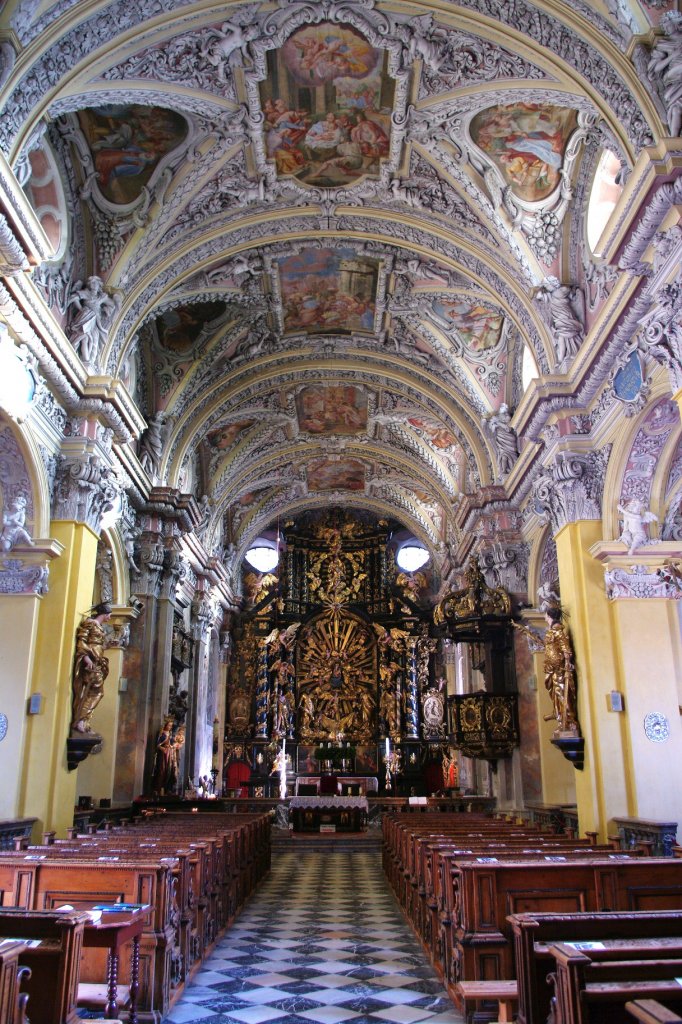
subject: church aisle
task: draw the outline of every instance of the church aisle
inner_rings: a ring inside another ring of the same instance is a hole
[[[179,1024],[271,1024],[341,1024],[346,1021],[361,1024],[461,1024],[462,1018],[455,1010],[401,912],[385,880],[379,854],[365,853],[286,853],[274,856],[272,871],[231,929],[227,932],[166,1020]]]

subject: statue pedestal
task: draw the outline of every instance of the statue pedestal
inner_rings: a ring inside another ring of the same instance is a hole
[[[584,764],[584,739],[576,731],[564,731],[558,730],[552,736],[551,743],[558,748],[566,759],[578,770],[583,770]]]
[[[97,753],[101,750],[102,738],[98,733],[80,734],[77,733],[70,736],[67,740],[67,766],[69,771],[76,769],[90,754]]]

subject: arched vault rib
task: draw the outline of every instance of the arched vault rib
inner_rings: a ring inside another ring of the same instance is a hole
[[[421,488],[427,489],[446,511],[455,497],[448,489],[448,481],[424,458],[419,459],[417,451],[396,450],[388,443],[377,443],[367,439],[343,438],[343,444],[338,444],[339,438],[330,437],[326,439],[302,438],[288,443],[273,441],[267,446],[256,444],[240,453],[240,457],[224,468],[222,474],[214,480],[212,499],[219,504],[232,502],[255,477],[268,476],[270,472],[277,472],[282,463],[293,462],[297,468],[304,467],[311,461],[332,455],[361,461],[366,464],[377,463],[398,475],[412,480]]]
[[[243,402],[257,399],[258,395],[304,383],[310,384],[339,382],[393,390],[442,419],[463,447],[467,460],[481,484],[492,480],[492,465],[487,441],[480,427],[464,406],[458,393],[445,385],[437,373],[415,368],[406,360],[391,359],[382,362],[373,354],[348,353],[343,362],[338,356],[325,358],[313,355],[297,359],[293,353],[287,352],[283,365],[278,365],[278,355],[262,356],[240,368],[240,372],[212,381],[210,393],[204,392],[186,408],[173,424],[166,447],[162,473],[172,479],[177,475],[197,433],[210,429],[225,410],[236,410]]]
[[[468,240],[453,241],[444,230],[437,232],[416,222],[406,224],[394,218],[373,217],[365,211],[348,210],[347,219],[337,217],[335,234],[312,223],[302,227],[300,216],[283,218],[278,222],[246,219],[232,228],[236,244],[218,230],[202,238],[201,245],[183,251],[161,267],[149,268],[141,280],[127,287],[127,299],[112,329],[104,357],[111,371],[115,372],[125,354],[126,345],[152,309],[184,280],[202,270],[208,270],[254,249],[262,251],[285,240],[293,244],[302,244],[313,235],[321,242],[327,236],[338,244],[365,245],[380,258],[382,249],[441,263],[445,268],[463,275],[502,306],[532,349],[539,365],[547,367],[552,348],[547,326],[532,303],[529,294],[520,289],[512,268],[503,264],[498,256],[474,248]]]

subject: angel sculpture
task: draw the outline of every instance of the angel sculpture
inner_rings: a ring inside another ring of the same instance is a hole
[[[638,499],[630,499],[624,506],[618,505],[618,511],[622,513],[623,529],[618,540],[628,545],[628,554],[633,554],[637,548],[652,543],[646,533],[646,525],[654,521],[658,521],[658,517],[653,513],[645,509],[645,504]]]
[[[223,23],[219,30],[214,30],[205,45],[201,56],[216,69],[216,73],[220,82],[225,83],[231,78],[234,68],[242,66],[245,61],[253,63],[254,53],[251,43],[262,33],[259,24],[253,20],[254,15],[246,15]]]

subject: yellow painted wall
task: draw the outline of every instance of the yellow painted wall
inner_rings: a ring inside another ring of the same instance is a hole
[[[92,603],[97,545],[97,536],[82,523],[60,521],[52,523],[50,533],[65,547],[62,556],[54,561],[50,575],[50,590],[41,603],[37,634],[34,675],[32,690],[44,694],[44,713],[28,720],[19,813],[39,818],[38,828],[56,829],[61,835],[72,822],[76,790],[76,773],[67,771],[66,744],[71,716],[72,692],[71,682],[76,629]]]
[[[3,595],[0,601],[0,688],[0,711],[6,715],[8,720],[7,734],[0,744],[0,774],[4,783],[0,788],[0,818],[11,818],[19,815],[21,780],[21,769],[23,746],[27,729],[27,703],[31,688],[40,598],[34,595]]]
[[[682,722],[679,711],[678,681],[681,668],[679,624],[677,602],[661,599],[619,599],[613,602],[614,617],[618,628],[617,640],[621,659],[625,713],[609,715],[622,726],[627,750],[626,774],[631,794],[631,815],[663,821],[682,821],[682,789],[679,778],[679,766],[682,761]],[[667,716],[671,736],[664,742],[653,742],[646,737],[643,718],[653,711]]]
[[[117,648],[105,651],[109,664],[109,673],[105,682],[103,699],[93,713],[92,722],[93,730],[102,735],[102,751],[86,759],[77,769],[77,797],[88,795],[92,797],[96,807],[102,798],[111,799],[113,793],[119,704],[119,682],[121,675],[123,651]]]

